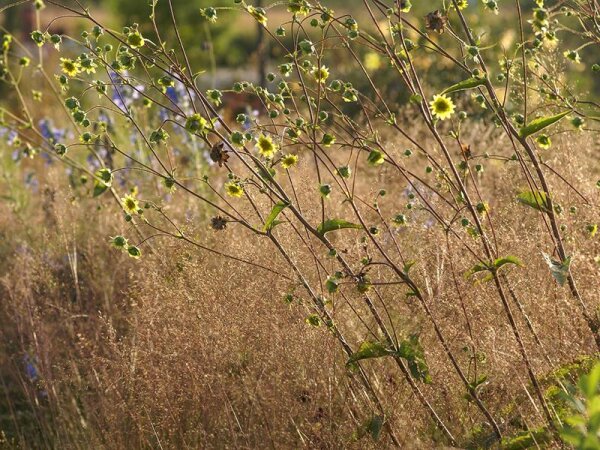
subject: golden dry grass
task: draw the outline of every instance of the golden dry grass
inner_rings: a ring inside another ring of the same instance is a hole
[[[143,260],[134,261],[108,247],[107,236],[117,234],[113,209],[106,200],[100,210],[92,200],[73,198],[56,167],[41,178],[39,190],[25,209],[15,212],[8,202],[1,203],[2,258],[0,375],[7,404],[1,411],[0,425],[7,437],[5,448],[362,448],[391,446],[385,434],[377,444],[366,437],[353,443],[352,432],[373,413],[357,382],[346,370],[339,345],[325,327],[312,327],[303,320],[312,311],[300,287],[292,305],[282,299],[293,283],[261,270],[209,254],[179,242],[155,240]],[[394,233],[405,258],[415,260],[414,276],[427,292],[427,301],[451,349],[470,378],[485,374],[489,381],[479,394],[506,431],[542,425],[543,417],[531,401],[532,393],[515,340],[492,286],[464,279],[463,275],[474,263],[472,257],[438,227],[423,227],[423,221]],[[556,286],[540,254],[550,246],[537,214],[513,201],[523,182],[518,163],[488,160],[478,186],[483,198],[489,199],[498,247],[526,262],[526,267],[511,269],[510,284],[542,345],[536,342],[516,304],[512,306],[535,370],[539,377],[594,351],[594,342],[566,288]],[[566,241],[573,254],[577,282],[591,309],[597,311],[600,279],[594,257],[600,254],[598,238],[590,238],[584,227],[598,218],[598,142],[586,135],[555,138],[555,146],[545,154],[545,161],[592,202],[588,206],[558,177],[549,176],[557,199],[566,210],[560,221],[567,225]],[[465,397],[465,391],[420,304],[405,297],[406,289],[398,285],[380,286],[378,304],[387,306],[386,319],[400,336],[419,332],[434,383],[421,389],[464,446],[483,421],[479,411]],[[430,448],[443,445],[437,432],[397,368],[390,361],[378,360],[364,365],[383,402],[388,421],[406,448]],[[206,212],[178,194],[170,212],[176,215],[191,214],[185,226],[189,234],[224,251],[293,275],[268,242],[231,225],[221,233],[209,229]],[[344,296],[334,296],[331,311],[337,325],[354,348],[375,328],[361,295],[349,288]],[[357,188],[367,200],[385,185],[388,194],[380,203],[384,216],[391,218],[406,201],[404,181],[390,168],[365,172]],[[315,287],[325,282],[305,242],[310,242],[322,266],[335,271],[335,263],[315,240],[280,229],[275,232]],[[482,125],[471,130],[465,140],[494,154],[511,155],[505,140]],[[314,205],[315,192],[309,157],[296,170],[307,174],[296,187],[299,205]],[[336,247],[357,257],[365,250],[351,230],[334,239]],[[27,354],[36,359],[39,376],[34,383],[25,377],[23,356]],[[399,157],[406,145],[395,136],[388,136],[390,154]],[[383,281],[391,277],[382,269],[372,269],[371,278]],[[306,218],[318,222],[318,209],[305,208]],[[393,252],[394,243],[384,232],[380,243]],[[328,205],[333,214],[343,208],[335,198]],[[424,163],[415,157],[414,168],[421,171]],[[578,206],[577,214],[569,214],[569,206]]]

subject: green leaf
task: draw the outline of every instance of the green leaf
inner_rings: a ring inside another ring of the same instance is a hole
[[[366,429],[374,440],[378,440],[380,436],[382,429],[384,421],[384,417],[380,415],[374,415],[370,420],[367,425]]]
[[[523,264],[517,257],[513,256],[508,256],[506,257],[499,258],[490,263],[479,263],[475,265],[465,273],[465,278],[468,278],[472,276],[477,273],[484,272],[490,272],[480,281],[486,282],[491,280],[494,278],[494,274],[502,267],[507,264],[511,264],[519,266],[522,266]]]
[[[113,175],[110,169],[104,168],[98,170],[95,174],[94,182],[93,197],[97,197],[101,195],[111,186],[113,179]]]
[[[517,195],[517,200],[521,203],[543,212],[549,213],[550,211],[547,200],[547,194],[542,191],[525,191]]]
[[[545,428],[538,428],[520,432],[516,435],[512,437],[505,437],[502,441],[500,448],[503,450],[523,450],[533,448],[546,448],[544,444],[552,441],[552,434]]]
[[[382,344],[378,342],[365,341],[360,345],[358,350],[350,356],[346,364],[351,365],[361,360],[381,357],[389,355],[393,353]]]
[[[422,103],[423,99],[421,95],[417,94],[415,94],[410,96],[409,101],[412,104],[418,105]]]
[[[470,269],[464,274],[465,278],[468,278],[472,276],[477,273],[490,270],[489,266],[483,263],[477,263]]]
[[[109,186],[102,182],[98,180],[95,180],[94,182],[93,197],[97,197],[101,195],[107,190],[108,190]]]
[[[523,138],[527,137],[536,133],[559,121],[564,117],[572,111],[569,110],[553,116],[543,117],[536,119],[532,121],[527,125],[521,128],[519,132],[519,136]]]
[[[419,341],[419,337],[417,334],[413,334],[408,339],[403,341],[397,353],[399,356],[406,360],[410,371],[413,377],[425,383],[430,383],[431,379],[427,365],[424,356],[424,351]]]
[[[480,387],[485,383],[487,382],[488,378],[488,376],[487,375],[483,375],[479,377],[473,382],[468,384],[470,387],[475,390]]]
[[[339,289],[339,281],[337,278],[333,277],[328,277],[326,281],[325,286],[327,290],[330,294],[336,293]]]
[[[571,262],[571,257],[567,257],[564,262],[553,260],[550,256],[545,253],[542,253],[544,259],[548,265],[553,276],[559,285],[563,286],[566,281],[568,277],[570,264]]]
[[[195,82],[198,77],[206,72],[206,70],[201,70],[193,74],[193,79]]]
[[[408,275],[410,270],[416,263],[417,262],[413,260],[409,260],[404,266],[403,269],[403,273],[406,275]]]
[[[342,219],[331,219],[324,222],[317,227],[317,232],[322,236],[329,232],[338,230],[343,229],[362,229],[362,225],[352,223]]]
[[[585,395],[588,399],[592,399],[600,390],[600,363],[596,363],[592,369],[589,374],[582,376],[579,382],[579,386],[581,390]]]
[[[359,426],[355,431],[352,436],[352,441],[357,441],[361,439],[368,434],[376,441],[380,438],[381,433],[384,422],[384,417],[380,415],[373,415]]]
[[[496,259],[493,263],[494,269],[498,269],[507,264],[513,264],[517,266],[523,266],[523,264],[520,259],[514,256],[506,256],[508,257],[504,257]]]
[[[276,176],[276,170],[270,167],[265,167],[258,165],[256,165],[256,169],[258,174],[261,178],[263,182],[270,183],[274,182],[275,181],[274,177]]]
[[[446,94],[450,93],[464,90],[471,89],[484,85],[486,81],[484,78],[479,78],[473,77],[462,81],[449,87],[442,92],[442,94]]]
[[[263,231],[269,231],[273,229],[277,224],[282,222],[276,221],[276,219],[281,212],[290,205],[283,201],[279,201],[281,202],[276,203],[272,209],[264,224]]]
[[[399,349],[396,351],[386,348],[382,343],[376,342],[366,341],[362,343],[357,351],[350,356],[346,364],[347,366],[352,367],[360,360],[384,357],[387,356],[398,356],[406,360],[409,370],[414,378],[427,383],[431,382],[428,367],[425,361],[423,348],[420,344],[418,335],[414,334],[407,339],[401,342]]]
[[[368,163],[372,166],[377,166],[383,164],[385,161],[384,155],[379,151],[377,150],[371,150],[369,154],[367,159]]]

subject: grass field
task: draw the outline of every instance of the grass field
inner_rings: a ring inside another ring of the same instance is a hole
[[[225,29],[261,27],[272,49],[265,86],[236,78],[254,67],[208,69],[177,40],[163,43],[158,24],[129,25],[121,31],[101,27],[107,11],[37,2],[25,3],[37,21],[29,43],[2,30],[0,129],[0,449],[220,449],[463,448],[467,449],[600,448],[600,234],[600,118],[597,95],[600,10],[595,2],[501,4],[498,16],[493,3],[436,2],[435,8],[373,2],[343,3],[310,5],[297,0],[262,11],[242,2],[239,21],[219,24],[221,9],[201,11],[202,27],[214,20]],[[81,22],[59,35],[44,30],[57,10]]]

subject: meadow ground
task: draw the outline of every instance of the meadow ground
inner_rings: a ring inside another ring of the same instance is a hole
[[[368,406],[345,369],[345,359],[327,328],[310,326],[304,320],[311,310],[301,300],[283,301],[289,282],[255,268],[207,253],[172,239],[155,240],[143,260],[134,260],[108,246],[107,237],[120,232],[112,217],[118,213],[110,202],[75,196],[65,181],[63,166],[38,161],[5,168],[1,209],[1,374],[3,397],[0,422],[5,448],[300,448],[381,448],[390,445],[385,436],[376,442],[357,433],[368,416]],[[539,427],[543,420],[531,401],[531,386],[522,369],[523,364],[501,308],[488,285],[465,279],[462,275],[471,265],[470,257],[448,259],[451,244],[439,229],[420,225],[399,230],[395,236],[403,250],[417,260],[417,276],[435,294],[430,305],[451,346],[471,377],[488,377],[480,392],[487,405],[513,434]],[[500,246],[529,263],[511,271],[511,283],[524,310],[518,321],[540,379],[595,352],[593,341],[567,289],[549,281],[551,275],[541,253],[547,246],[532,210],[505,199],[513,197],[521,181],[516,161],[490,161],[478,183],[484,197],[496,199],[490,204]],[[485,438],[480,415],[466,394],[418,304],[406,298],[403,287],[393,285],[382,288],[382,302],[388,305],[391,321],[401,333],[420,332],[433,383],[422,388],[464,446]],[[384,401],[387,419],[399,433],[404,448],[432,448],[444,443],[391,361],[374,361],[367,367]],[[582,293],[597,307],[600,279],[594,258],[600,251],[598,240],[590,238],[583,225],[598,217],[598,206],[588,206],[560,178],[551,178],[559,202],[578,207],[576,213],[564,213],[569,245],[579,250],[573,257]],[[292,275],[264,240],[234,228],[218,231],[209,228],[206,213],[175,192],[171,210],[186,213],[188,234],[223,251]],[[594,205],[598,204],[598,191],[592,180],[598,179],[597,142],[586,133],[565,140],[557,136],[555,146],[546,155],[546,163],[569,180]],[[332,310],[352,343],[359,343],[367,332],[348,308],[364,309],[358,294],[351,296]],[[365,176],[363,189],[377,191],[379,182],[388,186],[389,208],[405,200],[405,186],[392,171],[383,169]],[[506,145],[498,131],[483,125],[472,130],[466,141],[485,142],[490,152]],[[14,183],[36,168],[36,178],[27,186]],[[388,135],[389,146],[401,151],[405,143]],[[539,342],[529,333],[524,316],[530,318]],[[313,193],[307,189],[299,191],[300,204]],[[361,246],[352,236],[342,243],[349,246]],[[307,162],[296,169],[309,173],[314,169]],[[298,250],[295,258],[312,258]]]
[[[600,10],[595,0],[511,2],[451,0],[430,4],[379,0],[326,3],[293,0],[262,7],[241,0],[222,8],[182,1],[127,2],[121,16],[114,15],[120,1],[93,3],[99,14],[76,1],[32,0],[0,7],[7,29],[0,30],[0,449],[379,449],[383,448],[552,449],[600,450],[600,186],[598,93]]]

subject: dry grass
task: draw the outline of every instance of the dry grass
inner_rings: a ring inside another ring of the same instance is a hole
[[[339,364],[335,344],[324,330],[307,327],[301,319],[301,308],[285,305],[279,292],[268,289],[257,274],[166,241],[155,246],[156,254],[137,264],[113,251],[105,244],[108,227],[102,213],[74,210],[67,200],[56,196],[42,230],[40,223],[27,226],[29,233],[12,237],[12,250],[7,252],[2,287],[2,377],[11,400],[10,408],[21,408],[13,424],[10,409],[3,410],[2,425],[17,434],[13,445],[24,448],[43,446],[62,448],[230,448],[295,447],[303,442],[310,446],[341,446],[353,430],[353,394],[345,380],[343,365]],[[24,377],[23,354],[36,355],[39,379],[34,383]],[[14,216],[4,209],[3,233],[14,226]],[[74,287],[72,269],[76,263],[80,292]],[[86,220],[97,225],[86,228]]]
[[[376,444],[367,437],[354,444],[351,433],[370,415],[368,404],[352,376],[348,377],[338,344],[324,327],[311,327],[303,320],[312,310],[299,299],[288,305],[281,298],[293,284],[261,270],[208,254],[178,242],[156,240],[146,258],[136,262],[108,248],[107,237],[118,232],[108,202],[98,211],[94,201],[73,198],[62,183],[53,182],[51,170],[26,209],[15,213],[6,202],[1,204],[2,259],[0,372],[6,403],[0,410],[0,428],[6,435],[5,448],[361,448],[390,446],[385,436]],[[394,234],[405,257],[418,261],[414,272],[450,345],[469,377],[486,374],[490,381],[481,391],[481,398],[507,430],[539,426],[544,419],[529,400],[530,388],[511,330],[492,286],[465,281],[463,274],[475,262],[452,239],[449,244],[441,229],[414,225]],[[512,201],[523,180],[517,163],[488,161],[479,187],[484,198],[489,198],[498,247],[525,260],[527,266],[511,271],[510,282],[542,345],[537,344],[516,304],[512,304],[536,372],[541,376],[593,351],[594,343],[568,291],[554,284],[540,254],[550,247],[537,215]],[[597,311],[600,279],[594,257],[600,253],[598,238],[590,239],[584,226],[598,217],[596,142],[583,135],[575,139],[555,137],[555,147],[547,153],[546,162],[582,192],[594,206],[586,206],[558,177],[550,177],[555,195],[566,211],[562,220],[568,227],[567,246],[574,251],[574,265],[582,294]],[[479,412],[465,397],[465,391],[418,303],[405,298],[405,288],[394,284],[378,290],[397,334],[420,333],[434,383],[422,390],[464,444],[483,422]],[[399,372],[389,361],[373,361],[365,365],[388,414],[387,419],[407,449],[436,447],[437,433]],[[202,242],[218,244],[220,250],[290,273],[268,243],[231,226],[223,232],[208,230],[206,215],[182,198],[174,203],[172,213],[192,210],[192,219],[184,226]],[[331,313],[353,347],[367,337],[374,324],[363,318],[366,308],[359,293],[349,290],[344,298],[335,296]],[[390,168],[361,178],[364,199],[384,185],[388,191],[381,205],[384,214],[391,217],[405,201],[405,183]],[[315,285],[323,285],[323,272],[316,272],[312,254],[298,235],[281,233],[281,240]],[[472,130],[468,140],[478,146],[483,134],[490,153],[507,154],[505,141],[483,128]],[[359,256],[364,248],[351,232],[336,241],[337,247]],[[37,380],[29,381],[24,370],[24,354],[36,359]],[[314,200],[314,186],[296,186],[301,206]],[[335,263],[311,241],[323,265],[335,271]],[[385,280],[390,275],[377,268],[370,273],[372,279]],[[385,248],[393,249],[393,242],[385,234],[380,238]],[[389,137],[399,156],[405,146]],[[298,170],[310,172],[313,168],[305,161]],[[569,206],[579,206],[577,214],[568,214]],[[422,170],[423,162],[415,160],[415,170]]]

